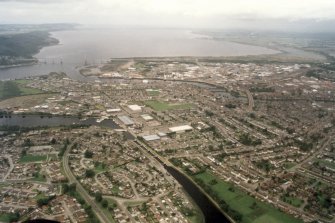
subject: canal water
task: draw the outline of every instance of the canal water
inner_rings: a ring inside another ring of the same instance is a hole
[[[184,176],[184,175],[174,168],[169,166],[164,165],[165,169],[182,185],[185,190],[192,198],[198,206],[202,211],[205,218],[205,222],[208,223],[230,223],[230,222],[225,216],[203,193],[191,180]]]

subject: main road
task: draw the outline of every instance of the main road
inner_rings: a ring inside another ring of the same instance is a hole
[[[100,221],[102,223],[107,223],[111,222],[111,221],[96,203],[94,199],[87,192],[76,178],[72,172],[69,166],[69,155],[72,145],[78,141],[79,141],[81,137],[72,142],[67,148],[63,156],[62,161],[63,166],[65,174],[69,181],[69,183],[75,183],[76,185],[76,189],[77,191],[85,201],[87,204],[91,206],[94,212]]]

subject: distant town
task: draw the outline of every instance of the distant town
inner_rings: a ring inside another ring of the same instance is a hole
[[[223,60],[188,58],[144,58],[140,59],[115,59],[100,65],[88,65],[80,68],[80,73],[92,81],[73,80],[63,73],[51,73],[47,75],[0,82],[0,167],[0,222],[14,222],[40,218],[66,222],[103,222],[198,223],[205,222],[209,217],[200,205],[198,199],[183,182],[191,183],[229,222],[270,222],[274,223],[335,222],[335,83],[332,74],[331,64],[227,62]],[[178,172],[183,178],[176,177],[170,167]]]

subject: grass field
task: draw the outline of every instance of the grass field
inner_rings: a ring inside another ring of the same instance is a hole
[[[201,179],[205,183],[213,189],[218,195],[222,199],[233,209],[243,215],[242,222],[245,223],[302,223],[302,221],[280,211],[268,204],[257,200],[251,196],[248,195],[244,192],[230,184],[224,181],[217,178],[209,172],[205,172],[195,176],[195,178]],[[211,185],[210,183],[214,178],[217,182],[215,185]]]
[[[15,81],[0,81],[0,100],[8,99],[14,97],[27,95],[31,95],[43,93],[41,90],[28,87],[24,86],[29,82],[26,80],[17,80]]]
[[[175,104],[170,104],[166,102],[159,101],[153,100],[148,100],[150,101],[145,101],[144,104],[148,106],[157,111],[173,110],[184,109],[188,109],[192,107],[193,107],[193,105],[189,103]]]
[[[47,156],[45,155],[24,155],[26,156],[22,156],[20,159],[21,164],[22,163],[37,162],[45,161],[47,158]]]
[[[38,94],[34,95],[29,95],[12,98],[7,99],[3,100],[0,99],[0,110],[1,108],[14,107],[24,107],[28,106],[30,107],[44,103],[47,98],[55,96],[57,94]]]

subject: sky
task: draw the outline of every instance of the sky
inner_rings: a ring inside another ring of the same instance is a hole
[[[326,30],[334,27],[335,15],[335,0],[0,0],[0,24],[55,23],[101,24],[119,26],[177,27],[204,28],[228,28],[291,29],[321,29]]]

